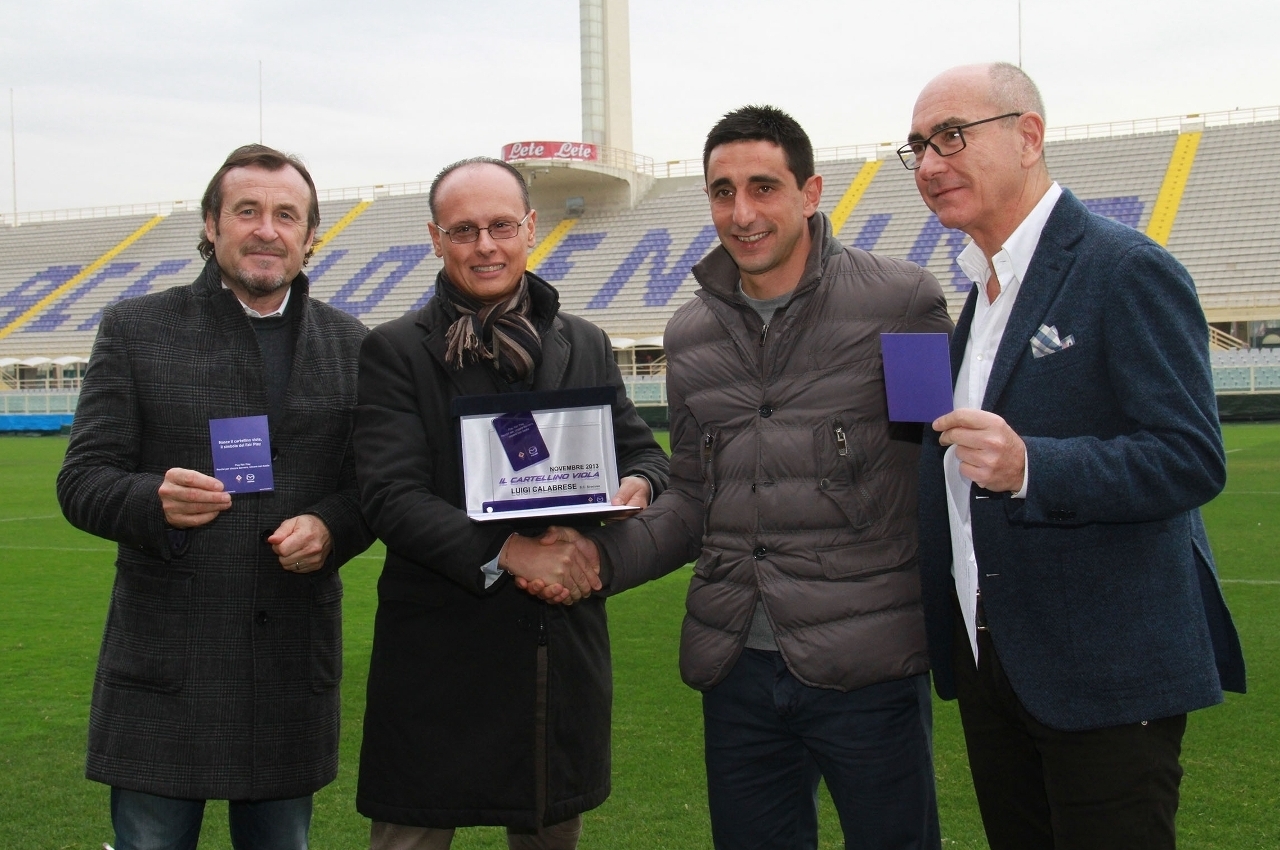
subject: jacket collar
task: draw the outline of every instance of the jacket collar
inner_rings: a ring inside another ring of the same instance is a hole
[[[214,256],[206,262],[201,273],[190,287],[196,297],[209,299],[221,332],[228,337],[253,331],[241,303],[233,291],[222,285],[222,273]],[[299,333],[297,349],[302,347],[301,329],[309,320],[308,302],[309,282],[305,274],[300,272],[290,284],[289,306],[286,315],[290,317],[295,330]]]
[[[983,403],[983,409],[993,410],[1019,361],[1026,352],[1031,337],[1040,325],[1057,296],[1075,258],[1077,243],[1082,239],[1090,212],[1069,190],[1064,189],[1046,223],[1013,307],[994,360]],[[970,293],[962,310],[952,342],[953,381],[958,371],[967,344],[976,303],[976,286]]]

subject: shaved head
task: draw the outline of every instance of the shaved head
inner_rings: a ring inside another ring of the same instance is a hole
[[[1034,112],[1044,118],[1045,110],[1042,98],[1034,81],[1021,69],[1009,63],[996,62],[953,67],[935,77],[926,87],[926,91],[939,85],[952,86],[960,85],[977,94],[981,93],[993,113],[1017,112],[1022,113]]]
[[[1045,138],[1042,101],[1034,83],[1021,69],[1003,62],[954,67],[936,76],[922,89],[914,107],[909,139],[925,141],[951,127],[963,132],[963,148],[944,154],[930,145],[923,146],[922,157],[913,173],[922,198],[944,226],[965,231],[990,259],[1052,185],[1043,151]]]
[[[991,102],[996,107],[998,112],[1018,112],[1023,113],[1034,112],[1045,118],[1045,109],[1038,87],[1023,70],[1009,63],[998,62],[988,65],[991,90]]]

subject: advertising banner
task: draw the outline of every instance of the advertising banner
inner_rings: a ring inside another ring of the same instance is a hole
[[[598,148],[594,145],[582,142],[554,141],[524,141],[505,145],[502,150],[503,161],[543,160],[597,161],[599,157]]]

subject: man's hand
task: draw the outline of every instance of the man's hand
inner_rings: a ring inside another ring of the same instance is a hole
[[[1023,440],[1010,428],[1002,417],[988,411],[964,408],[958,409],[939,418],[932,423],[933,430],[941,432],[940,444],[944,446],[955,445],[961,474],[981,487],[994,492],[1018,492],[1022,487],[1025,473],[1026,449]]]
[[[637,507],[642,509],[649,506],[651,495],[651,489],[649,481],[642,476],[626,476],[619,481],[619,488],[610,503],[615,506],[622,506]]]
[[[284,521],[267,540],[285,570],[301,574],[315,571],[323,567],[332,549],[331,536],[326,524],[317,515],[303,514]]]
[[[598,576],[600,564],[598,550],[594,543],[572,528],[552,526],[538,540],[539,545],[548,546],[572,544],[586,560],[598,583]],[[571,591],[560,584],[546,582],[541,579],[528,579],[516,577],[515,582],[519,588],[552,604],[572,604]]]
[[[599,567],[598,561],[592,563],[573,541],[572,537],[560,535],[561,531],[576,535],[571,529],[557,529],[553,527],[539,539],[527,538],[517,534],[510,537],[503,548],[498,561],[500,567],[515,576],[517,586],[550,602],[570,604],[602,588],[598,575]]]
[[[231,495],[225,492],[221,481],[197,471],[175,467],[168,470],[158,491],[166,523],[172,528],[179,529],[195,528],[209,523],[221,513],[231,507]]]

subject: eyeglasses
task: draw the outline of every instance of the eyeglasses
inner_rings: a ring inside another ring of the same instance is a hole
[[[479,227],[469,224],[462,224],[450,229],[441,228],[437,225],[438,231],[448,237],[450,241],[456,244],[467,244],[479,241],[481,231],[487,231],[492,239],[497,240],[509,239],[516,236],[520,227],[524,225],[532,213],[531,209],[519,222],[503,220],[491,223],[488,227]]]
[[[927,147],[933,149],[939,156],[946,157],[955,155],[965,149],[966,143],[963,130],[987,123],[1013,117],[1020,117],[1023,112],[1013,112],[956,126],[946,127],[936,132],[926,139],[913,140],[899,148],[897,152],[904,166],[911,171],[919,168]]]

